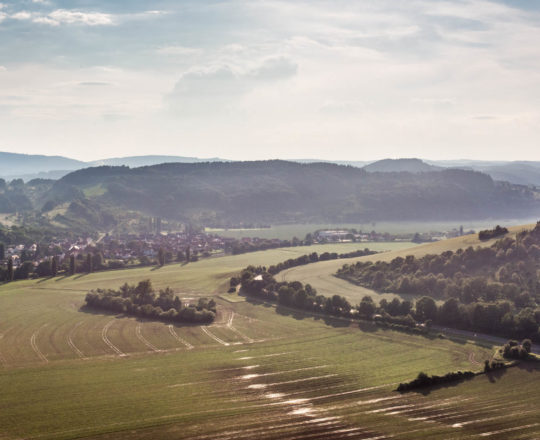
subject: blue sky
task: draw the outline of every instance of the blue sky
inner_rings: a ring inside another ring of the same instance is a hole
[[[455,158],[540,160],[540,2],[531,0],[499,1],[472,0],[254,1],[136,1],[0,0],[0,150],[44,154],[60,154],[82,159],[138,154],[167,154],[238,159],[309,158],[363,160],[393,157]]]

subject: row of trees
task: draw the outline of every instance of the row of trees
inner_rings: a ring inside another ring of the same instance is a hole
[[[488,230],[483,230],[479,232],[478,236],[480,240],[487,240],[501,236],[506,234],[509,232],[507,228],[497,225],[494,229]]]
[[[309,284],[304,285],[300,282],[296,281],[290,282],[277,282],[273,276],[263,267],[249,266],[242,271],[239,279],[236,277],[231,278],[231,287],[236,287],[237,283],[241,283],[243,291],[250,295],[269,301],[276,302],[281,305],[298,308],[303,310],[335,316],[348,317],[352,316],[352,308],[349,302],[343,297],[336,295],[329,297],[318,295],[316,290]]]
[[[156,293],[149,279],[134,285],[123,284],[118,290],[108,289],[99,289],[88,292],[85,299],[87,307],[102,309],[114,312],[154,319],[187,323],[207,324],[214,321],[216,313],[216,304],[213,299],[199,298],[197,305],[192,304],[184,306],[178,296],[168,287]]]
[[[18,267],[14,269],[13,259],[9,256],[5,269],[0,266],[0,281],[8,282],[15,280],[27,279],[31,277],[46,277],[55,276],[60,273],[71,275],[78,273],[90,273],[97,271],[120,269],[127,266],[122,260],[105,260],[100,252],[90,253],[85,254],[71,255],[60,264],[57,257],[53,256],[45,259],[35,266],[31,260],[21,258],[21,263]],[[140,261],[140,265],[143,266],[156,264],[162,266],[167,262],[171,261],[161,247],[158,252],[157,261],[153,261],[149,259]],[[177,256],[176,261],[180,262],[185,261],[198,261],[198,256],[194,253],[192,253],[189,246],[183,251],[179,251]],[[0,244],[0,255],[2,250],[2,244]]]
[[[332,260],[346,258],[352,258],[375,254],[376,252],[366,248],[363,250],[358,250],[346,253],[340,253],[342,254],[325,252],[320,254],[320,255],[316,252],[304,255],[294,259],[289,259],[285,261],[269,267],[268,272],[273,275],[274,275],[284,270],[294,267],[322,261]]]
[[[249,266],[241,272],[240,277],[232,277],[229,283],[234,291],[239,283],[247,294],[288,306],[314,312],[353,318],[357,317],[369,320],[374,320],[402,328],[414,328],[421,329],[435,324],[473,331],[482,332],[515,338],[529,338],[540,342],[540,311],[528,307],[517,311],[509,301],[501,301],[494,303],[474,302],[465,305],[455,298],[450,298],[440,305],[432,297],[424,296],[414,302],[397,298],[390,301],[382,299],[378,306],[368,294],[354,308],[345,298],[335,295],[331,298],[316,294],[316,290],[309,284],[304,285],[298,281],[288,282],[277,282],[273,275],[264,267]],[[419,323],[425,324],[419,328]]]
[[[487,329],[501,324],[505,315],[510,311],[520,321],[524,321],[526,317],[537,313],[540,302],[540,222],[533,230],[520,232],[515,239],[508,237],[502,238],[489,247],[483,247],[460,249],[455,252],[447,251],[439,255],[427,255],[421,258],[416,258],[411,255],[404,258],[398,257],[389,262],[358,262],[352,265],[346,264],[337,272],[337,276],[359,285],[378,291],[427,296],[439,299],[455,299],[447,305],[455,311],[457,304],[466,305],[478,315],[486,314],[499,317],[490,321],[494,324],[479,324]],[[509,316],[505,318],[503,328],[518,328],[521,324]],[[464,317],[466,313],[453,313]],[[456,321],[453,317],[448,320]]]
[[[447,383],[451,382],[460,381],[474,377],[475,373],[471,371],[459,372],[452,372],[448,373],[443,376],[434,375],[430,376],[423,372],[420,372],[416,378],[410,382],[400,383],[395,391],[401,392],[405,392],[420,388],[423,388]]]

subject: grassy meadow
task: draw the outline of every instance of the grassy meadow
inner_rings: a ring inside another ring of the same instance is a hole
[[[10,283],[0,287],[0,439],[170,439],[341,439],[345,438],[452,439],[480,438],[507,439],[537,438],[540,433],[540,395],[530,392],[540,385],[540,372],[530,364],[421,393],[400,394],[393,391],[398,382],[413,379],[420,370],[435,375],[457,370],[481,370],[483,360],[490,358],[496,348],[488,344],[480,345],[465,340],[418,336],[379,328],[368,323],[350,324],[346,321],[316,318],[225,293],[229,277],[248,264],[267,265],[310,252],[355,250],[359,244],[281,249],[204,260],[188,265],[173,264],[160,268],[142,268]],[[116,287],[125,282],[134,283],[149,277],[157,288],[171,286],[187,303],[201,296],[213,296],[218,303],[218,317],[211,326],[175,325],[82,310],[84,296],[90,288]],[[377,255],[386,258],[391,254],[417,252],[422,246]],[[326,261],[306,266],[327,270]]]

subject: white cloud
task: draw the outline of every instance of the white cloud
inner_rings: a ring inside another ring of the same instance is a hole
[[[6,19],[7,15],[6,13],[0,11],[0,23]]]
[[[114,24],[113,16],[109,14],[98,12],[85,12],[73,10],[57,9],[45,16],[39,16],[33,19],[33,22],[52,25],[69,24],[82,24],[91,26],[104,25],[110,25]]]
[[[511,6],[515,3],[481,0],[385,0],[354,2],[347,0],[268,0],[257,2],[230,0],[186,3],[167,0],[159,6],[171,11],[129,10],[115,14],[76,10],[34,7],[31,20],[49,25],[116,25],[108,43],[68,28],[62,41],[33,40],[41,52],[34,70],[28,69],[32,55],[16,53],[13,59],[29,61],[26,70],[8,57],[1,59],[10,69],[1,73],[0,92],[0,145],[26,140],[26,145],[65,145],[68,152],[79,143],[82,151],[92,152],[103,144],[102,155],[122,145],[140,152],[150,143],[164,153],[178,153],[170,145],[190,145],[192,155],[223,156],[218,148],[227,148],[227,156],[239,158],[311,156],[359,159],[404,155],[441,157],[476,156],[536,158],[540,133],[540,14],[534,9],[524,10]],[[30,120],[43,122],[31,135],[24,130]],[[0,11],[0,17],[15,12],[10,6]],[[133,37],[134,29],[141,29],[145,38]],[[106,65],[87,70],[79,66]],[[25,97],[19,101],[6,97],[16,95]],[[48,70],[53,65],[62,66],[52,73]]]
[[[259,87],[275,83],[295,76],[297,72],[297,65],[291,60],[285,57],[274,57],[263,58],[255,66],[237,66],[233,67],[227,64],[211,66],[193,69],[183,74],[168,97],[168,101],[171,107],[183,114],[197,116],[205,112],[217,113],[237,107],[240,98]]]
[[[16,13],[11,15],[10,18],[17,20],[28,20],[32,18],[32,14],[30,12],[26,11],[20,11]]]
[[[0,66],[0,72],[7,71],[7,68],[5,66],[1,65]]]

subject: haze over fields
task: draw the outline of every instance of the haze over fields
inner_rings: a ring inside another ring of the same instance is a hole
[[[540,46],[540,2],[533,0],[260,0],[0,0],[0,440],[347,440],[538,440],[540,436]]]

